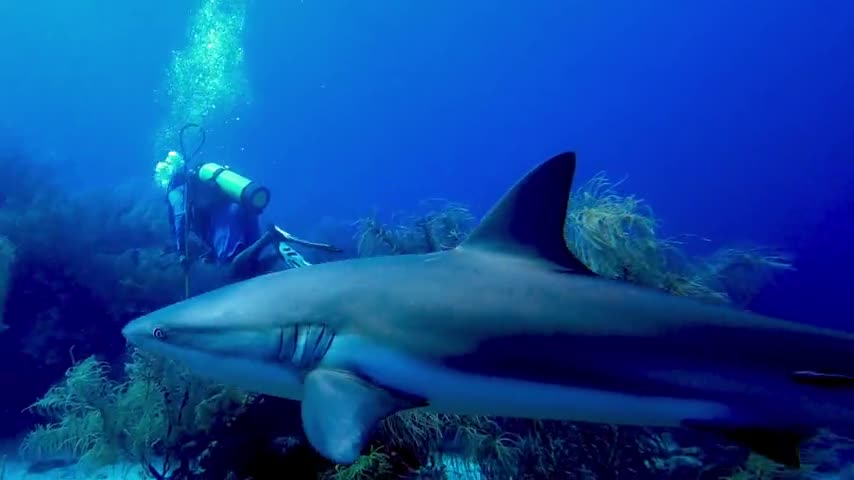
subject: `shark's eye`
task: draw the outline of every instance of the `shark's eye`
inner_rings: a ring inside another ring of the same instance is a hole
[[[166,336],[166,333],[160,328],[159,327],[155,327],[152,332],[152,335],[157,339],[163,340]]]

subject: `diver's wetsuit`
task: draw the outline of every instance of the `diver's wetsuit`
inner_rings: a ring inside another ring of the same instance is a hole
[[[231,200],[214,185],[204,183],[191,173],[189,177],[189,200],[186,204],[189,212],[185,212],[185,195],[187,195],[187,180],[183,173],[177,173],[171,180],[167,188],[168,209],[177,251],[182,256],[186,250],[186,224],[210,249],[207,258],[220,265],[227,264],[230,269],[230,276],[235,279],[248,278],[268,270],[277,259],[275,255],[261,260],[260,254],[263,249],[274,242],[274,236],[269,232],[262,234],[259,216],[238,203]]]

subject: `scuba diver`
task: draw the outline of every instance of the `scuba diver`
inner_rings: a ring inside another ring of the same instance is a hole
[[[270,271],[278,261],[284,260],[288,268],[300,267],[310,265],[299,253],[289,246],[288,242],[333,252],[342,252],[339,248],[327,244],[311,242],[300,239],[272,224],[262,233],[259,216],[270,201],[270,193],[268,189],[234,172],[227,167],[211,162],[202,164],[192,169],[188,167],[182,154],[171,150],[164,160],[157,163],[154,173],[155,180],[167,193],[169,216],[180,264],[186,271],[190,263],[187,241],[190,230],[210,249],[203,257],[207,261],[229,266],[229,276],[235,280],[242,280]],[[276,254],[262,257],[262,252],[270,246],[275,246]]]

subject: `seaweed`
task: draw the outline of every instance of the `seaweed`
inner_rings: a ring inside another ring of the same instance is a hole
[[[659,238],[657,231],[658,225],[651,208],[642,200],[632,195],[621,196],[616,189],[620,182],[612,184],[604,173],[599,173],[572,193],[569,202],[565,232],[569,248],[576,256],[592,270],[603,277],[624,279],[647,286],[660,287],[663,283],[663,276],[671,268],[669,252],[675,247],[671,242]]]
[[[54,386],[41,398],[28,408],[52,421],[49,425],[39,425],[27,435],[20,447],[22,457],[32,460],[42,460],[55,456],[70,456],[80,459],[82,463],[92,466],[99,466],[117,460],[117,452],[113,440],[116,425],[114,419],[116,395],[109,377],[109,364],[89,357],[73,365],[66,373],[64,381]]]
[[[358,256],[370,256],[429,253],[451,249],[462,243],[474,225],[474,218],[466,206],[442,200],[423,201],[419,207],[422,212],[405,216],[391,227],[381,222],[377,215],[365,217],[356,222],[357,231],[356,236]]]
[[[701,264],[697,266],[698,275],[705,284],[725,295],[731,304],[742,307],[746,307],[762,288],[772,283],[779,273],[794,270],[791,254],[762,246],[745,246],[738,248],[723,248],[715,252]]]
[[[122,381],[112,380],[110,365],[91,356],[73,365],[67,372],[64,380],[51,388],[43,397],[30,406],[30,410],[48,419],[50,423],[38,425],[26,436],[20,447],[21,456],[34,462],[58,456],[78,458],[85,466],[93,468],[115,462],[120,459],[136,461],[152,470],[155,457],[165,457],[161,470],[165,473],[175,469],[189,469],[192,455],[181,453],[191,438],[209,430],[219,417],[238,413],[249,397],[232,388],[218,385],[192,377],[188,372],[169,361],[147,355],[135,350],[125,368],[126,378]]]
[[[623,182],[612,183],[604,173],[599,173],[571,194],[565,229],[569,248],[579,259],[600,276],[628,281],[674,294],[716,303],[725,303],[744,307],[763,288],[769,284],[781,273],[793,269],[791,255],[769,247],[753,246],[739,248],[723,247],[707,257],[690,256],[683,248],[684,242],[678,238],[687,237],[662,238],[658,232],[659,223],[649,205],[634,195],[621,195],[616,188]]]
[[[381,478],[389,478],[393,471],[389,454],[385,453],[381,447],[372,447],[368,453],[359,457],[353,464],[346,466],[337,465],[334,469],[334,471],[328,472],[320,477],[328,480],[369,480]]]

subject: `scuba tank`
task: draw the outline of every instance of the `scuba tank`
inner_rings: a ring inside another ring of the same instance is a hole
[[[204,183],[213,183],[232,200],[259,214],[263,211],[269,203],[271,195],[269,189],[252,181],[217,163],[209,162],[200,166],[197,171],[198,178]]]

